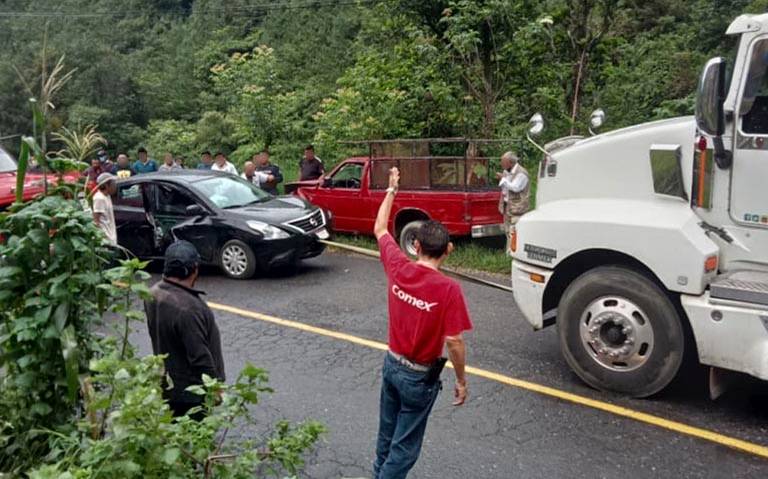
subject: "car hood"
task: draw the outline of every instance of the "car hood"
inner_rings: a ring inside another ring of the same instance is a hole
[[[268,201],[238,208],[227,209],[226,211],[241,217],[245,220],[256,220],[272,224],[280,224],[295,220],[305,216],[318,208],[300,198],[294,197],[275,197]]]

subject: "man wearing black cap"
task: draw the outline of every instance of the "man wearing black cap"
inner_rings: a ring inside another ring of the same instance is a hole
[[[163,392],[175,417],[184,416],[191,408],[201,405],[203,398],[185,390],[189,386],[202,384],[202,374],[224,381],[225,375],[219,331],[212,312],[200,296],[205,293],[193,288],[198,276],[200,257],[192,243],[181,240],[173,243],[166,249],[163,278],[151,288],[153,299],[145,302],[148,326],[154,355],[167,355],[165,362],[166,371],[172,381],[171,388]],[[192,418],[200,420],[205,414],[194,414]]]

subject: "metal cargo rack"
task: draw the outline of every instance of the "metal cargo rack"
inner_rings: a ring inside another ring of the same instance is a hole
[[[401,172],[401,187],[405,189],[430,190],[465,191],[491,190],[496,188],[494,173],[500,171],[499,158],[506,150],[519,151],[521,139],[476,139],[459,137],[455,138],[400,139],[380,140],[346,141],[341,144],[367,146],[367,155],[371,160],[371,188],[376,189],[386,189],[388,182],[388,170],[396,166]]]

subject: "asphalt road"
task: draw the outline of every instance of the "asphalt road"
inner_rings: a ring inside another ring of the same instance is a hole
[[[444,388],[430,420],[421,457],[411,474],[413,478],[555,478],[566,477],[621,478],[669,477],[686,478],[766,477],[768,460],[704,440],[470,375],[470,399],[464,407],[452,407],[453,371],[444,371]],[[368,347],[216,310],[221,331],[228,377],[233,377],[247,360],[268,370],[274,392],[255,410],[260,425],[241,433],[258,435],[271,423],[283,418],[296,421],[311,417],[326,423],[330,432],[307,459],[308,464],[300,477],[318,478],[369,477],[377,429],[380,368],[385,353]],[[709,401],[698,376],[653,400],[631,400],[591,390],[572,374],[560,355],[554,328],[534,333],[521,316],[510,294],[485,287],[462,283],[476,329],[467,335],[469,365],[678,421],[763,445],[768,445],[768,393],[763,385],[746,380],[718,401]],[[197,283],[210,301],[386,343],[386,282],[377,260],[328,252],[304,264],[297,273],[236,282],[210,271]],[[142,351],[148,351],[149,343],[145,329],[132,335]]]

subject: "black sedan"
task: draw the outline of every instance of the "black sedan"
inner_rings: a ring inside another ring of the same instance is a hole
[[[324,250],[324,245],[318,241],[329,237],[328,215],[319,208],[297,197],[274,197],[239,177],[210,171],[181,170],[135,176],[118,182],[118,191],[113,201],[119,244],[141,259],[161,259],[168,245],[175,239],[186,239],[196,246],[205,264],[217,265],[230,277],[240,279],[250,278],[258,269],[264,271],[278,266],[293,265],[302,259],[317,256]]]

